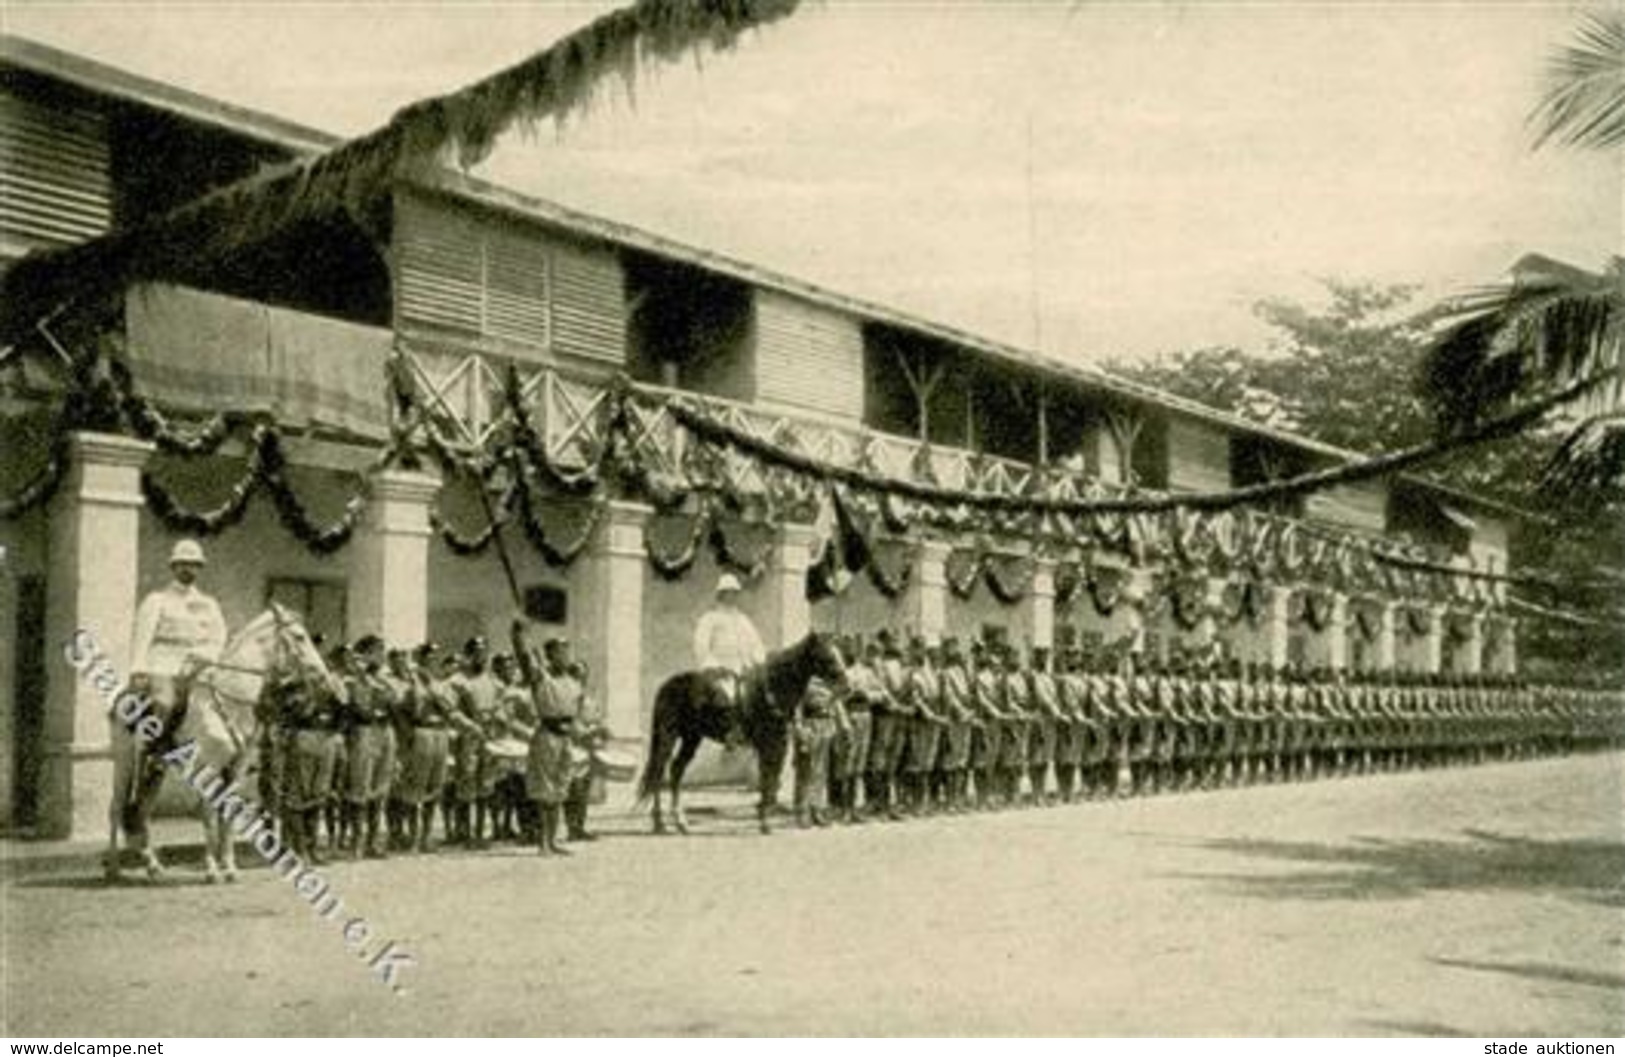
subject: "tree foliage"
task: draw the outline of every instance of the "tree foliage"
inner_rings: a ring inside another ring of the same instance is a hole
[[[1420,387],[1446,308],[1416,308],[1414,287],[1327,279],[1325,304],[1317,307],[1278,298],[1259,302],[1253,310],[1276,331],[1263,352],[1222,345],[1178,352],[1146,363],[1114,363],[1114,372],[1269,426],[1287,429],[1364,454],[1392,450],[1422,441],[1436,432],[1437,420]],[[1620,656],[1625,643],[1618,632],[1618,592],[1590,587],[1612,570],[1625,575],[1625,506],[1590,495],[1556,498],[1540,489],[1541,475],[1565,441],[1564,428],[1555,427],[1523,434],[1434,465],[1425,476],[1538,513],[1539,519],[1514,536],[1514,567],[1565,585],[1559,590],[1523,589],[1530,601],[1614,622],[1614,627],[1529,623],[1526,645],[1548,662],[1582,664]]]

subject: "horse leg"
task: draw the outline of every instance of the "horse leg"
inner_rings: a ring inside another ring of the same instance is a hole
[[[126,806],[131,797],[132,758],[136,751],[133,740],[120,738],[116,729],[119,724],[114,724],[115,729],[112,737],[114,748],[114,773],[108,813],[109,839],[103,862],[104,879],[110,882],[122,881],[120,837]]]
[[[759,795],[757,807],[758,831],[764,835],[771,834],[770,815],[777,802],[786,754],[786,744],[767,747],[758,747],[759,783]]]
[[[670,784],[673,824],[679,834],[687,835],[689,831],[687,820],[681,804],[681,784],[683,775],[699,749],[703,739],[683,737],[678,746],[676,757],[671,766]]]

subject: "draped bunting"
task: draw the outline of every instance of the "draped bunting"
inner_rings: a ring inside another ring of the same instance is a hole
[[[985,552],[979,548],[957,548],[950,553],[945,563],[945,577],[948,585],[953,594],[966,600],[971,597],[980,578],[985,560]]]
[[[1107,567],[1098,567],[1090,570],[1087,585],[1092,604],[1100,616],[1109,618],[1123,599],[1129,575],[1126,570]]]
[[[914,549],[913,544],[905,540],[885,539],[872,543],[868,570],[872,582],[878,591],[887,598],[898,598],[906,589],[912,577]]]
[[[1363,602],[1350,603],[1354,618],[1352,625],[1360,640],[1368,643],[1377,641],[1381,628],[1381,614],[1379,606]]]
[[[1332,619],[1335,606],[1335,598],[1331,593],[1305,589],[1294,593],[1291,617],[1296,622],[1304,623],[1315,632],[1325,631]]]
[[[1209,575],[1242,568],[1251,580],[1281,575],[1340,590],[1377,587],[1438,600],[1492,598],[1488,582],[1516,578],[1431,563],[1414,547],[1389,540],[1355,541],[1258,511],[1182,505],[1169,496],[1105,497],[1096,481],[1083,484],[1083,500],[1044,499],[1045,475],[1035,473],[1023,495],[959,492],[940,485],[881,477],[859,457],[840,467],[738,432],[683,397],[654,396],[618,376],[591,411],[565,465],[554,456],[534,420],[515,367],[505,377],[502,419],[488,432],[485,450],[461,457],[484,474],[504,462],[518,467],[515,483],[492,506],[497,526],[457,526],[436,512],[432,528],[457,554],[481,554],[515,515],[548,562],[566,564],[585,548],[596,520],[594,500],[613,488],[644,498],[660,512],[677,511],[696,494],[706,496],[703,515],[687,520],[681,539],[709,538],[722,564],[754,576],[764,567],[778,520],[809,518],[820,508],[833,508],[841,530],[841,562],[819,558],[808,571],[810,590],[839,589],[841,577],[866,566],[882,591],[904,584],[911,565],[895,557],[878,570],[869,555],[876,532],[911,536],[927,525],[1002,537],[1025,535],[1049,554],[1080,547],[1124,554],[1143,564],[1166,554],[1176,575]],[[178,428],[136,389],[133,374],[118,359],[90,357],[81,362],[82,381],[60,414],[51,457],[20,495],[0,503],[0,516],[12,517],[44,500],[67,468],[66,423],[82,429],[98,414],[121,423],[175,457],[207,456],[240,435],[249,453],[244,475],[212,510],[190,510],[149,470],[142,486],[157,516],[179,530],[212,535],[241,519],[255,491],[268,492],[284,525],[313,551],[327,554],[351,539],[369,499],[369,474],[398,463],[409,467],[424,448],[447,467],[447,441],[399,356],[385,372],[396,417],[389,439],[338,516],[323,524],[311,515],[286,478],[281,429],[262,414],[222,411],[197,424]],[[968,598],[982,579],[1008,605],[1030,591],[1030,567],[988,557],[986,540],[951,556],[950,588]],[[676,472],[642,468],[630,411],[635,401],[643,411],[666,411],[686,433]],[[1100,592],[1096,577],[1076,571],[1057,565],[1057,595],[1064,601],[1086,584],[1098,609],[1117,602]],[[649,560],[668,576],[692,564],[692,548],[655,545]],[[1226,619],[1258,618],[1256,591],[1225,602]],[[763,490],[742,493],[736,481],[741,458],[752,468]],[[1181,602],[1176,620],[1188,621],[1195,607]],[[1152,595],[1152,610],[1170,600]]]
[[[1186,631],[1195,631],[1209,612],[1207,603],[1208,595],[1208,586],[1205,580],[1175,578],[1168,583],[1167,592],[1172,604],[1172,613],[1176,623]]]
[[[693,513],[671,512],[657,512],[646,522],[644,530],[645,548],[653,568],[664,580],[676,580],[685,575],[696,561],[710,528],[709,516],[703,505]]]
[[[989,589],[997,601],[1004,605],[1012,605],[1020,602],[1030,590],[1035,570],[1035,564],[1029,556],[996,555],[990,558],[984,564],[983,575]]]
[[[750,579],[756,579],[767,569],[776,535],[774,527],[766,523],[749,521],[735,516],[719,515],[713,517],[710,537],[718,564]]]
[[[1431,632],[1433,617],[1429,610],[1419,607],[1407,607],[1402,610],[1403,619],[1398,622],[1401,629],[1407,638],[1417,638],[1425,636]]]

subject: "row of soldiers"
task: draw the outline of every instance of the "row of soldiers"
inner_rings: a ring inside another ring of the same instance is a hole
[[[262,696],[260,795],[276,814],[291,846],[308,861],[323,862],[323,853],[383,858],[391,851],[433,852],[436,813],[442,814],[447,843],[481,850],[493,839],[525,840],[545,854],[564,854],[561,820],[572,842],[594,839],[587,827],[590,747],[608,738],[585,699],[586,668],[572,659],[568,640],[550,637],[538,653],[527,641],[524,622],[514,622],[512,653],[493,653],[484,637],[469,638],[458,652],[429,642],[410,649],[389,647],[375,634],[332,649],[327,656],[335,683],[323,686],[288,673]]]
[[[1051,802],[1516,758],[1617,744],[1625,732],[1625,693],[1617,686],[1535,686],[1512,677],[1353,672],[1179,659],[1166,662],[1033,647],[1026,654],[1008,645],[977,640],[964,650],[956,639],[899,641],[888,629],[871,636],[844,636],[838,645],[850,664],[844,692],[815,681],[798,708],[794,732],[797,819],[802,825]]]

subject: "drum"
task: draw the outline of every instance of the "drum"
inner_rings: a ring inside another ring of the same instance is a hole
[[[524,760],[528,754],[528,745],[523,741],[512,737],[497,739],[485,743],[485,750],[490,757],[503,760]]]
[[[630,781],[635,778],[637,770],[637,760],[633,754],[606,748],[595,748],[592,752],[592,766],[594,775],[609,781]]]

